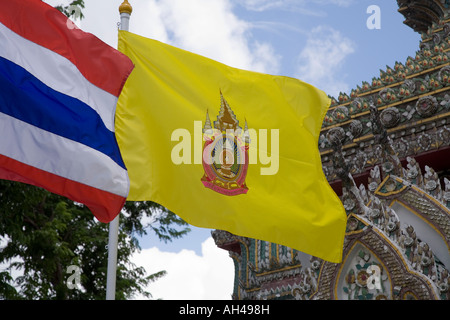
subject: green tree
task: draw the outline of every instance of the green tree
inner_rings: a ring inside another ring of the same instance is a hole
[[[76,19],[83,19],[84,17],[82,10],[83,8],[84,10],[85,6],[84,0],[74,0],[76,1],[72,1],[69,5],[63,5],[61,4],[55,7],[57,9],[63,13],[68,17]]]
[[[5,264],[10,262],[7,270],[0,273],[0,298],[7,299],[105,299],[106,291],[108,225],[97,221],[89,210],[84,206],[36,187],[9,181],[0,181],[0,236],[6,244],[0,251],[0,263]],[[147,276],[144,269],[133,264],[130,260],[131,256],[140,249],[137,237],[147,234],[148,226],[141,224],[144,218],[153,220],[151,229],[160,240],[165,241],[184,236],[189,230],[185,222],[174,214],[152,202],[127,202],[120,218],[116,295],[116,299],[128,299],[137,294],[152,296],[144,289],[148,284],[164,275],[164,271]],[[68,269],[71,265],[80,269],[80,289],[70,289],[67,283],[71,274]],[[21,275],[14,280],[9,273],[15,269],[20,270]]]

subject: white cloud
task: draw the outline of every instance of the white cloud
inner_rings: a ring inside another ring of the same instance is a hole
[[[12,267],[10,266],[14,263],[19,263],[24,261],[21,258],[15,257],[11,259],[2,263],[0,263],[0,273],[3,272],[8,272],[12,279],[17,279],[17,277],[22,276],[23,276],[23,270]],[[3,236],[5,237],[0,236],[0,251],[2,251],[7,245],[10,240],[8,236]],[[20,289],[18,285],[16,283],[12,283],[13,286],[18,290]]]
[[[268,43],[256,41],[253,37],[251,24],[239,18],[233,11],[233,6],[231,0],[192,0],[188,1],[182,0],[149,0],[149,1],[133,3],[133,12],[130,22],[130,31],[151,38],[158,40],[207,57],[238,68],[267,73],[276,73],[279,68],[279,57]]]
[[[233,11],[233,0],[147,0],[145,1],[131,1],[133,11],[130,21],[130,31],[139,35],[158,40],[207,57],[237,68],[267,73],[278,73],[281,58],[269,43],[256,40],[253,36],[251,23],[239,18]],[[86,7],[83,12],[86,18],[79,23],[83,30],[92,33],[113,47],[117,47],[117,24],[120,20],[118,10],[122,0],[98,0],[94,1],[86,1]],[[66,4],[68,0],[45,0],[52,5],[62,3]]]
[[[238,0],[235,2],[238,2],[249,10],[259,11],[263,11],[284,6],[287,4],[287,0],[277,0],[279,1],[273,0]]]
[[[314,5],[319,5],[326,6],[335,5],[341,7],[346,7],[355,2],[355,0],[233,0],[243,6],[248,10],[257,11],[263,11],[275,9],[286,10],[294,11],[299,13],[308,15],[319,16],[326,14],[316,9],[318,8],[310,9]]]
[[[152,299],[177,300],[230,300],[233,291],[234,277],[234,263],[227,251],[220,249],[215,245],[214,240],[210,237],[202,243],[202,255],[198,256],[193,250],[183,250],[178,253],[163,252],[156,248],[145,249],[140,252],[133,255],[131,261],[137,265],[145,268],[148,275],[164,270],[168,271],[166,275],[153,283],[150,283],[147,289],[152,295]],[[15,258],[5,263],[0,264],[0,272],[4,272],[10,267],[11,263],[22,261],[18,258]],[[13,268],[10,273],[14,280],[19,276],[23,275],[23,271]],[[6,246],[8,240],[4,238],[0,237],[0,250]],[[134,299],[143,299],[141,296]]]
[[[308,38],[305,46],[299,56],[299,65],[297,73],[298,78],[311,84],[323,90],[328,94],[336,97],[341,91],[345,92],[349,91],[349,85],[345,83],[342,65],[350,54],[354,53],[355,49],[355,45],[350,39],[345,37],[338,31],[326,26],[320,26],[313,29]]]
[[[139,266],[143,266],[149,275],[163,270],[167,270],[167,274],[163,277],[149,285],[148,290],[152,295],[152,299],[177,300],[230,300],[233,289],[234,277],[234,264],[227,251],[220,249],[215,245],[214,241],[211,237],[202,243],[202,255],[198,256],[194,251],[188,250],[183,250],[178,253],[163,252],[156,248],[145,249],[133,256],[132,262]]]

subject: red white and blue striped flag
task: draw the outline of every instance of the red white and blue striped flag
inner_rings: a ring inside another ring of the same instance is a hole
[[[32,184],[86,205],[101,222],[109,222],[121,211],[129,190],[129,178],[115,136],[114,127],[116,103],[123,86],[133,68],[133,64],[127,57],[94,36],[75,27],[62,13],[39,0],[1,0],[0,6],[0,178]]]

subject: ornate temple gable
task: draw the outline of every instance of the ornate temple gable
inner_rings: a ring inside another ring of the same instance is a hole
[[[413,181],[409,182],[397,177],[389,176],[378,188],[374,193],[378,198],[392,204],[395,200],[401,203],[428,223],[447,242],[448,252],[450,256],[450,209],[446,207],[442,201],[438,201],[442,198],[443,193],[440,189],[439,180],[435,177],[427,182],[424,181],[422,185],[415,185]],[[411,177],[411,173],[406,175]],[[420,171],[417,175],[421,175]]]
[[[343,264],[333,264],[286,247],[263,241],[238,237],[223,231],[214,231],[213,235],[217,245],[228,250],[235,263],[236,273],[234,299],[360,299],[364,300],[379,299],[450,299],[450,275],[450,209],[445,204],[446,195],[450,190],[450,183],[446,184],[445,190],[440,189],[439,180],[433,169],[428,167],[423,173],[414,158],[409,158],[407,166],[399,171],[402,177],[387,173],[383,180],[381,176],[382,169],[377,166],[370,171],[368,189],[363,184],[358,188],[349,173],[342,199],[348,218],[344,247]],[[380,289],[368,288],[369,268],[374,266],[380,269]],[[341,176],[346,176],[345,165],[336,162],[337,166],[344,166]],[[342,152],[342,148],[336,148],[336,154]],[[401,204],[402,208],[396,208],[397,203]]]
[[[364,227],[356,229],[347,235],[344,247],[344,260],[342,264],[335,264],[326,262],[322,264],[317,282],[316,290],[309,299],[354,299],[358,300],[393,299],[403,300],[413,298],[423,300],[432,300],[439,299],[440,292],[437,286],[427,277],[413,269],[399,246],[386,237],[384,233],[361,217],[354,216],[350,217],[356,220]],[[368,282],[370,275],[367,268],[374,264],[379,267],[382,286],[378,289],[370,289]],[[354,260],[356,247],[360,259]],[[347,262],[348,259],[352,260],[348,266]]]
[[[438,185],[439,180],[432,169],[428,168],[424,175],[413,159],[408,159],[409,163],[403,174],[406,178],[389,175],[381,182],[379,170],[371,170],[369,191],[361,186],[357,192],[366,204],[364,210],[348,202],[355,198],[343,198],[344,205],[349,215],[344,246],[343,264],[335,264],[316,260],[316,269],[320,269],[314,280],[317,284],[312,295],[308,294],[299,295],[299,299],[407,299],[449,299],[450,240],[450,209],[438,200],[445,191],[439,190]],[[382,287],[378,290],[369,290],[365,282],[370,275],[367,270],[370,265],[380,266]],[[403,209],[395,207],[395,203],[401,203]]]
[[[449,5],[449,1],[445,0],[397,0],[399,8],[399,12],[405,17],[404,23],[410,27],[417,32],[426,32],[433,22],[437,23],[440,20],[444,17],[446,11],[445,10]]]
[[[337,141],[342,147],[343,155],[350,165],[349,171],[358,182],[367,182],[368,173],[374,166],[383,164],[383,145],[377,141],[377,134],[373,132],[376,126],[372,119],[372,110],[376,109],[379,114],[379,120],[403,164],[408,156],[412,157],[423,156],[429,165],[440,171],[447,165],[440,160],[450,156],[450,40],[450,19],[434,23],[428,32],[422,34],[421,49],[404,63],[397,62],[394,67],[388,67],[384,70],[380,70],[380,77],[373,78],[371,83],[364,82],[349,94],[341,93],[337,99],[332,98],[332,103],[323,123],[319,143],[324,171],[328,180],[338,194],[341,194],[339,175],[333,163],[333,146]],[[440,155],[433,156],[432,163],[426,155],[438,151]]]

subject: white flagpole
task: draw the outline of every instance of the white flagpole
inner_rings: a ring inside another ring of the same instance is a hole
[[[115,300],[116,285],[117,269],[117,259],[118,243],[119,221],[119,215],[111,222],[110,221],[109,228],[108,253],[107,279],[106,294],[106,300]],[[132,10],[131,5],[125,0],[124,1],[119,8],[121,21],[120,22],[120,29],[127,31],[129,30],[129,22]]]
[[[119,215],[114,219],[114,220],[110,222],[109,227],[108,255],[107,277],[106,296],[106,300],[115,300],[116,279],[117,263],[118,239],[119,219]]]

